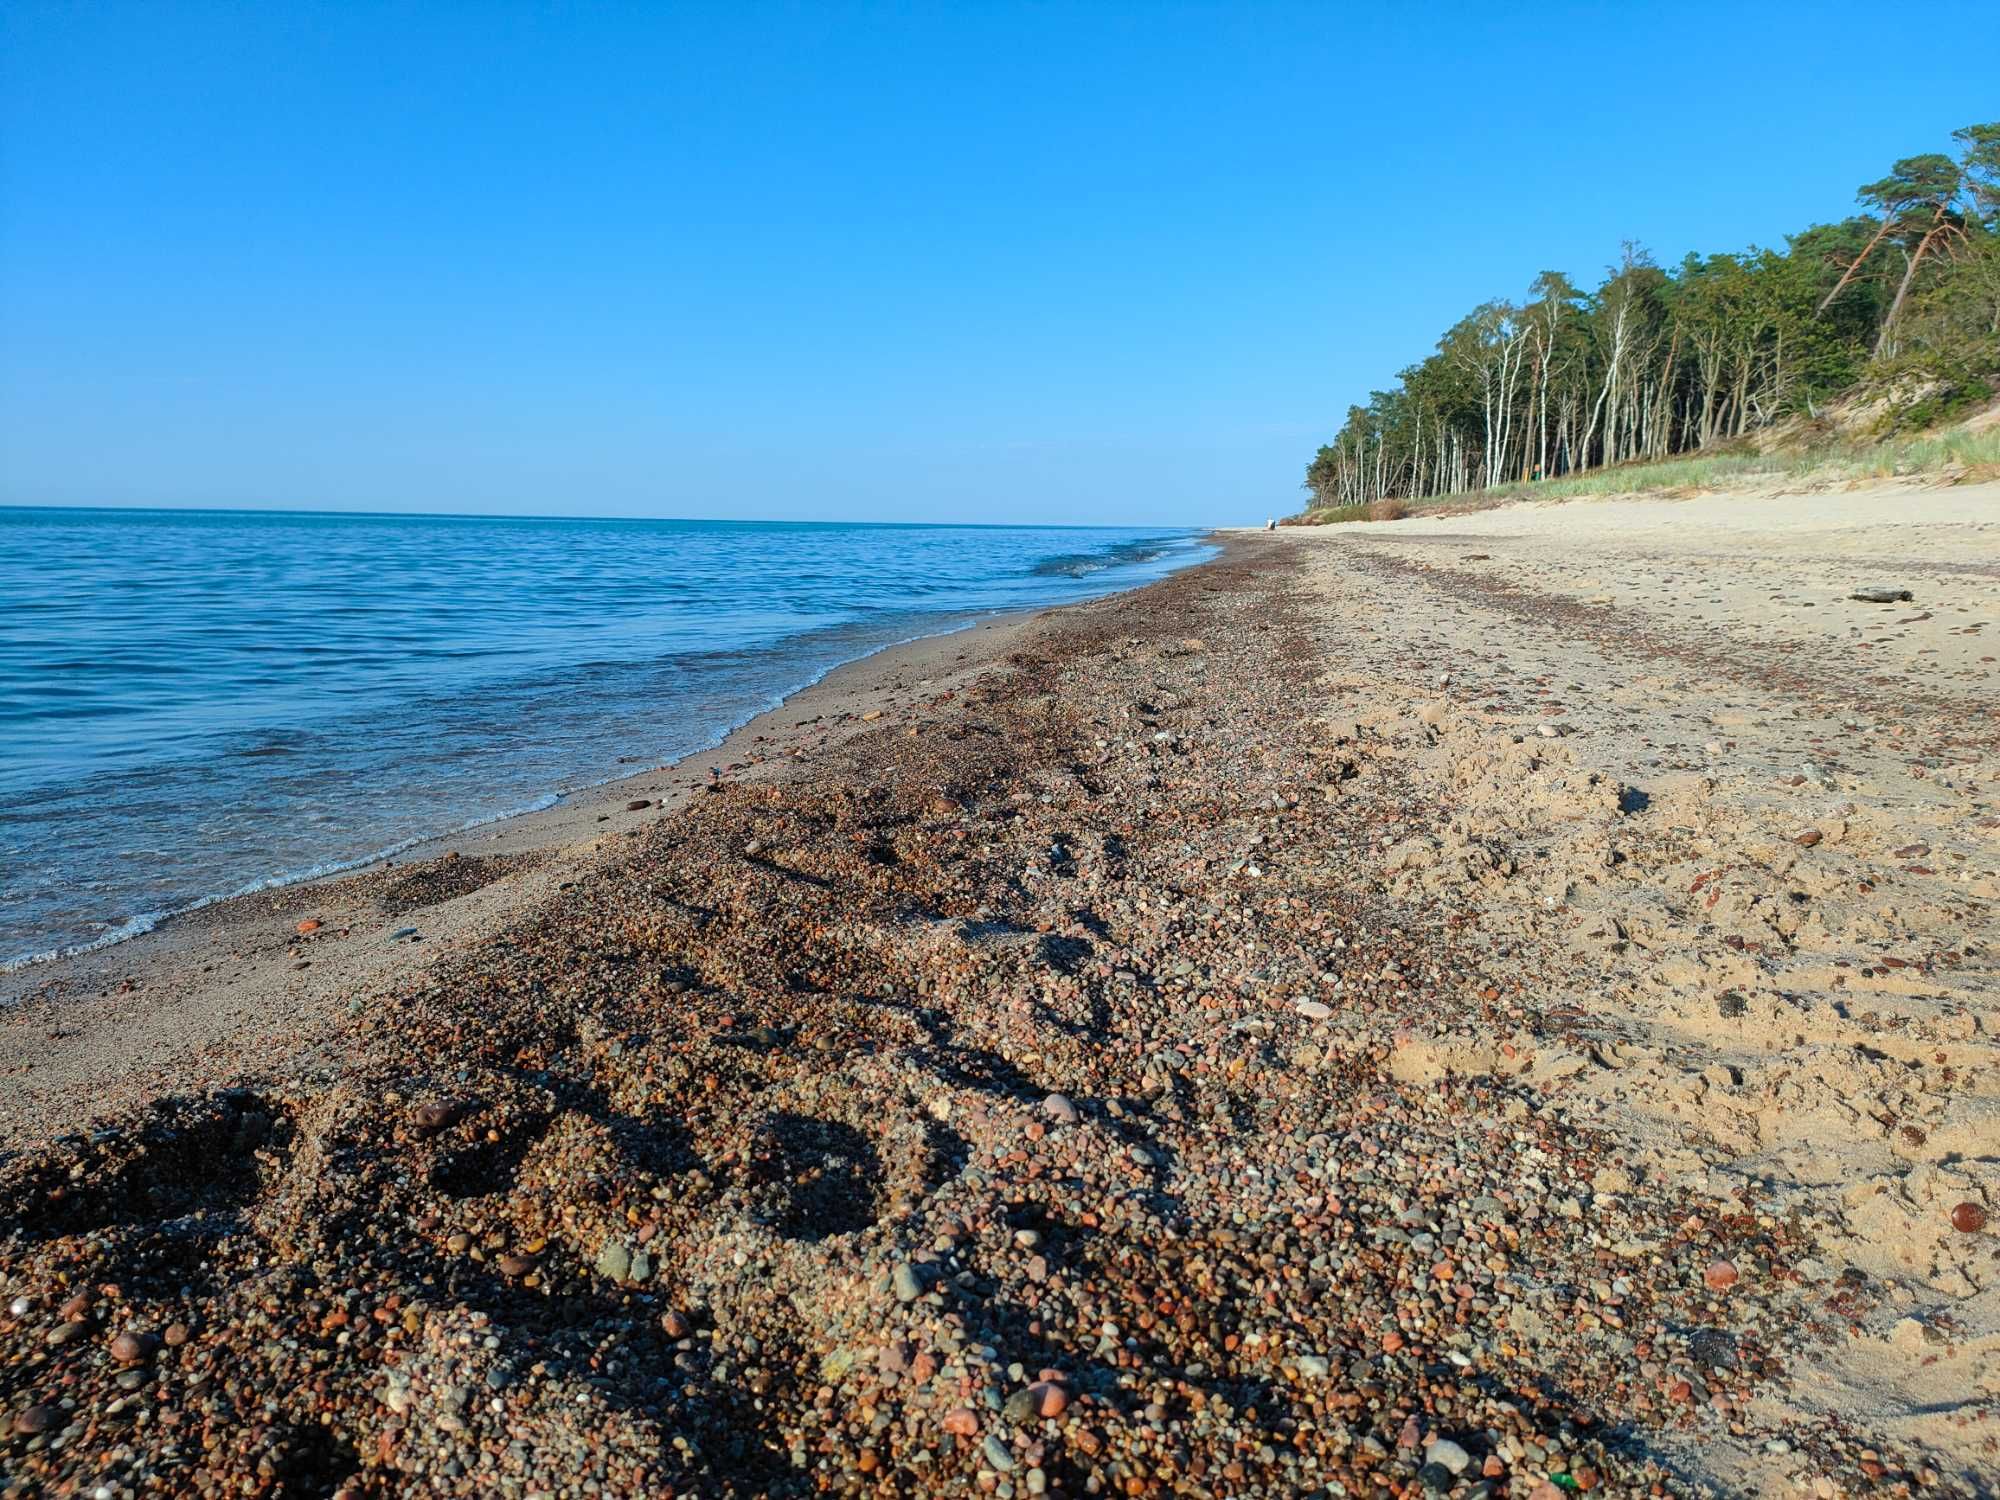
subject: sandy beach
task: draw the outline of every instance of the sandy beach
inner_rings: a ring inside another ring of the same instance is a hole
[[[2000,1116],[1993,908],[2000,891],[2000,485],[1598,501],[1230,537],[1222,558],[1141,590],[894,649],[836,673],[702,756],[342,879],[219,904],[125,946],[0,977],[0,1495],[1141,1495],[1984,1494],[2000,1483]]]

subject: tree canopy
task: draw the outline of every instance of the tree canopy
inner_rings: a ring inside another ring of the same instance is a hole
[[[1861,213],[1788,236],[1785,246],[1688,256],[1664,269],[1641,247],[1628,243],[1593,291],[1552,270],[1535,277],[1522,300],[1485,302],[1443,333],[1433,353],[1350,411],[1335,440],[1321,447],[1306,471],[1305,485],[1319,506],[1454,493],[1715,446],[1782,417],[1807,414],[1866,376],[1919,367],[1968,392],[2000,369],[2000,122],[1956,131],[1957,154],[1926,153],[1896,161],[1887,176],[1856,190]]]

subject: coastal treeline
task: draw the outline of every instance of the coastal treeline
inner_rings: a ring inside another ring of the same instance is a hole
[[[1433,353],[1349,412],[1339,435],[1314,456],[1304,481],[1317,507],[1449,494],[1714,447],[1785,417],[1807,416],[1866,378],[1896,382],[1913,397],[1891,419],[1925,426],[1985,396],[2000,365],[2000,122],[1956,131],[1953,150],[1900,159],[1886,176],[1857,190],[1862,212],[1790,235],[1784,246],[1689,256],[1667,267],[1631,243],[1594,289],[1556,270],[1541,273],[1519,301],[1487,301],[1446,330]]]

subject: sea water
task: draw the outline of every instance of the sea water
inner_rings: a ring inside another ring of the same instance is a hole
[[[1182,530],[802,524],[301,513],[0,508],[0,967],[120,939],[205,900],[342,869],[414,841],[549,804],[566,792],[690,754],[839,664],[895,642],[955,628],[1001,611],[1072,601],[1142,584],[1206,555],[1199,534]]]

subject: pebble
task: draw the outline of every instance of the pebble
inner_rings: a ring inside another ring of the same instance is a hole
[[[1042,1102],[1042,1112],[1051,1119],[1062,1124],[1075,1124],[1079,1119],[1079,1113],[1075,1104],[1067,1097],[1060,1093],[1050,1093]]]
[[[157,1345],[151,1336],[128,1330],[116,1335],[110,1343],[109,1350],[113,1358],[125,1364],[136,1364],[151,1358]]]
[[[39,1435],[58,1430],[67,1424],[67,1415],[60,1406],[50,1403],[32,1405],[16,1413],[13,1417],[11,1425],[13,1432],[20,1435]]]
[[[1954,1228],[1963,1233],[1970,1234],[1977,1233],[1985,1227],[1988,1217],[1985,1208],[1977,1202],[1966,1200],[1955,1205],[1951,1211],[1950,1218]]]
[[[1424,1453],[1424,1464],[1442,1466],[1453,1477],[1462,1474],[1471,1463],[1471,1456],[1463,1446],[1448,1439],[1439,1439],[1430,1443]]]
[[[1704,1272],[1704,1282],[1710,1290],[1723,1291],[1735,1285],[1740,1278],[1736,1267],[1731,1261],[1724,1259],[1716,1259],[1708,1264]]]
[[[977,1415],[969,1408],[962,1406],[951,1408],[940,1420],[940,1425],[945,1431],[962,1436],[973,1436],[978,1433],[980,1424]]]
[[[892,1290],[898,1301],[907,1304],[915,1301],[925,1293],[925,1284],[918,1270],[908,1262],[902,1262],[896,1266],[892,1275]]]
[[[412,1125],[419,1134],[432,1135],[440,1132],[456,1122],[465,1108],[461,1100],[439,1100],[426,1102],[415,1107],[411,1114]]]
[[[1015,1466],[1015,1459],[1005,1442],[995,1433],[988,1433],[982,1445],[982,1455],[988,1466],[1000,1473],[1010,1472]]]

